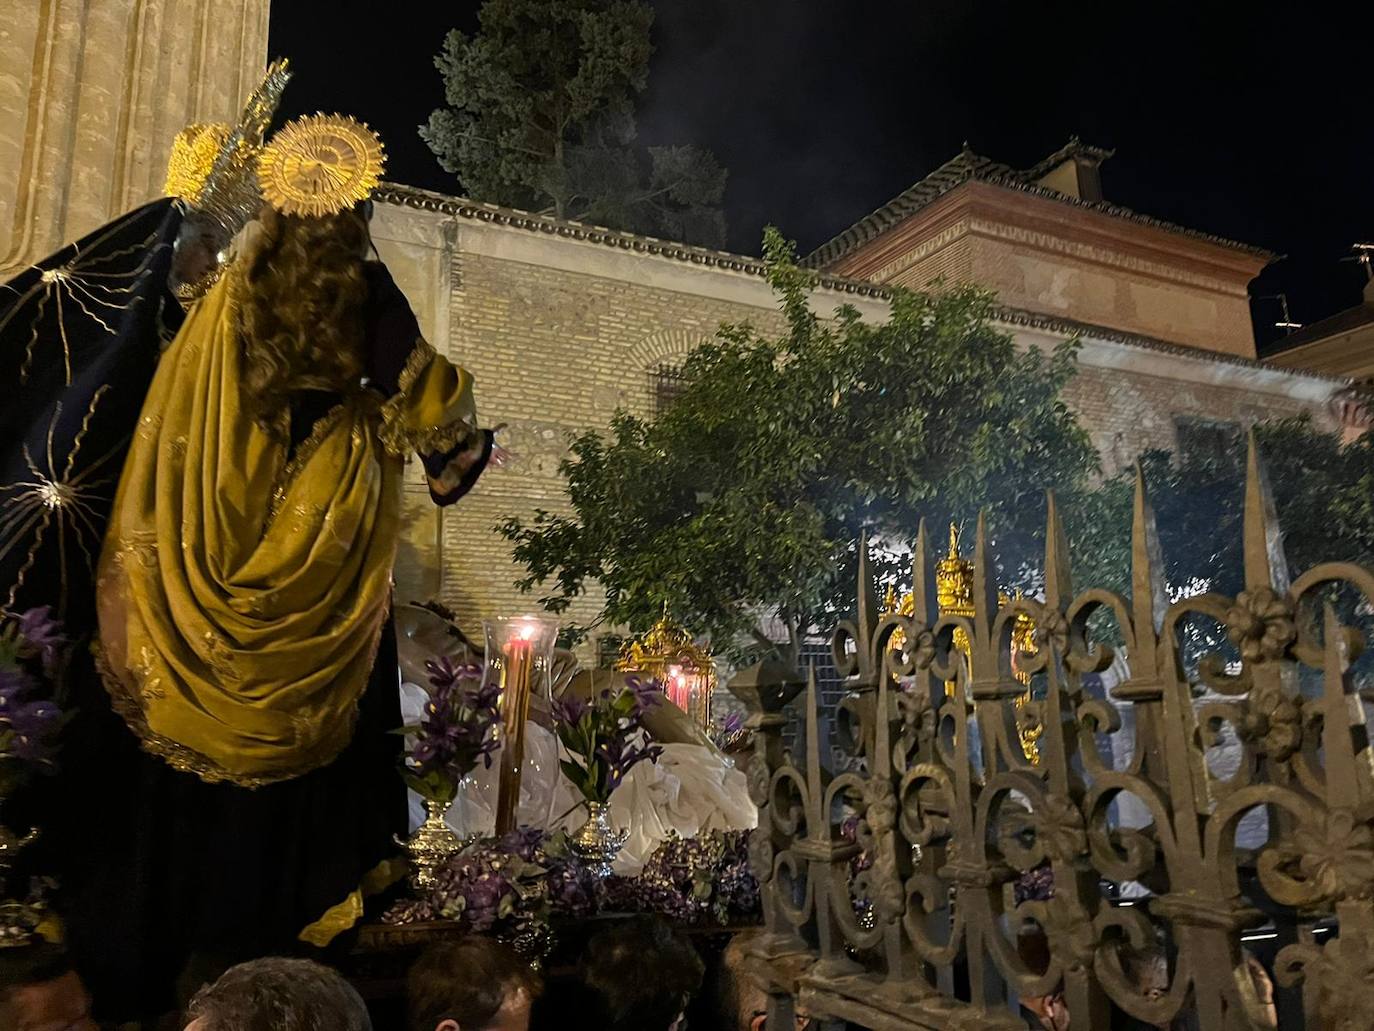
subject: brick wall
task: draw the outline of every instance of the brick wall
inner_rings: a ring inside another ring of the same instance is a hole
[[[466,627],[485,617],[534,609],[536,598],[518,593],[508,545],[493,529],[503,518],[565,509],[558,467],[573,433],[607,425],[618,405],[645,415],[651,408],[653,374],[709,338],[722,321],[748,321],[767,329],[782,324],[766,284],[755,271],[725,268],[711,258],[669,257],[636,249],[636,237],[593,242],[530,226],[505,225],[450,213],[381,205],[374,228],[379,248],[415,307],[426,335],[472,373],[484,423],[508,422],[507,442],[520,458],[513,468],[489,472],[469,498],[442,513],[430,504],[417,468],[412,466],[408,524],[396,572],[401,597],[438,597],[457,609]],[[1249,424],[1257,419],[1308,411],[1330,426],[1327,400],[1336,383],[1254,365],[1150,348],[1103,337],[1086,340],[1068,397],[1097,444],[1111,473],[1148,447],[1175,447],[1175,417],[1182,415]],[[880,299],[821,290],[815,306],[827,312],[840,302],[856,303],[868,318],[881,318],[886,309]],[[1070,334],[1065,329],[1011,325],[1022,345],[1050,347]],[[592,618],[600,601],[594,592],[573,605],[571,619]]]
[[[1110,475],[1130,465],[1141,452],[1153,448],[1176,450],[1178,419],[1189,418],[1232,424],[1244,429],[1259,421],[1310,414],[1326,429],[1336,430],[1327,406],[1287,397],[1210,384],[1182,382],[1160,376],[1123,373],[1106,368],[1080,365],[1079,372],[1065,390],[1064,399],[1075,409],[1102,457],[1104,472]]]

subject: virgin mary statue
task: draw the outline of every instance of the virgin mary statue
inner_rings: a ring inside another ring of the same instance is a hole
[[[317,116],[289,124],[264,144],[260,95],[238,128],[197,126],[183,139],[182,198],[139,222],[153,231],[137,275],[95,286],[138,282],[149,313],[120,340],[147,368],[150,379],[92,351],[76,354],[75,370],[52,369],[49,412],[62,412],[73,384],[117,379],[143,392],[126,451],[108,452],[106,465],[123,462],[116,489],[73,519],[95,563],[94,634],[99,676],[70,673],[80,714],[63,750],[65,792],[48,807],[70,948],[104,1021],[149,1020],[174,1009],[182,994],[242,958],[326,941],[358,919],[358,886],[387,880],[392,835],[405,832],[405,795],[396,775],[401,717],[390,596],[405,458],[418,452],[438,505],[459,500],[494,457],[493,433],[478,428],[470,377],[424,342],[410,307],[381,262],[368,260],[370,201],[384,158],[375,134],[348,118]],[[222,248],[228,260],[181,261],[181,311],[166,303],[170,240],[203,257]],[[14,592],[31,606],[57,581],[37,582],[20,567]],[[39,365],[64,354],[36,320]],[[61,586],[79,593],[85,566],[67,564]],[[205,175],[186,174],[199,148],[207,155]],[[38,563],[52,548],[33,544]]]

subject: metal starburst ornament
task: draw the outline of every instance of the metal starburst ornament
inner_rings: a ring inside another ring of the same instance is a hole
[[[379,182],[386,160],[380,137],[365,125],[345,116],[318,114],[293,121],[277,132],[258,159],[258,179],[264,198],[283,214],[314,217],[338,213],[368,198]]]

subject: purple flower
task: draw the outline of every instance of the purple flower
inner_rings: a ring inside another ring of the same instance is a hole
[[[406,761],[405,771],[412,786],[426,794],[451,789],[480,761],[490,768],[493,754],[499,745],[499,685],[483,683],[481,670],[471,666],[455,667],[446,656],[426,663],[431,690]]]
[[[30,692],[36,689],[38,685],[36,680],[21,668],[15,667],[0,667],[0,716]]]
[[[626,679],[626,687],[618,692],[608,688],[598,692],[590,702],[574,697],[566,697],[553,704],[559,739],[570,756],[563,767],[585,799],[602,802],[606,801],[628,773],[639,762],[656,760],[661,753],[661,748],[642,744],[645,734],[642,721],[643,712],[650,706],[658,704],[663,696],[660,686],[631,677]]]
[[[19,627],[20,633],[41,658],[45,670],[51,671],[57,661],[61,649],[68,641],[61,632],[60,624],[51,617],[51,607],[45,606],[28,610],[19,616]]]
[[[570,694],[566,694],[551,703],[551,711],[555,720],[560,723],[570,726],[576,726],[589,711],[591,707],[587,701],[578,696]]]
[[[664,699],[665,695],[662,684],[657,681],[644,682],[641,678],[631,676],[626,678],[626,684],[634,696],[637,707],[641,712],[657,705]]]

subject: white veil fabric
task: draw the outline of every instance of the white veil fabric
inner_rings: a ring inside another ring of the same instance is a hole
[[[613,865],[613,872],[623,876],[636,876],[657,847],[672,835],[688,838],[713,831],[754,829],[758,814],[748,795],[746,776],[712,746],[669,742],[656,763],[642,762],[632,769],[610,799],[612,824],[630,832],[624,849]],[[517,823],[549,830],[575,830],[584,819],[580,795],[559,769],[557,736],[532,719],[527,725]],[[489,769],[480,766],[461,783],[458,796],[447,815],[447,823],[461,836],[491,834],[494,827],[499,767],[499,752]],[[401,688],[402,717],[406,725],[418,723],[427,694],[424,688],[406,681]],[[412,831],[424,819],[423,800],[413,791],[409,793],[409,812]]]

